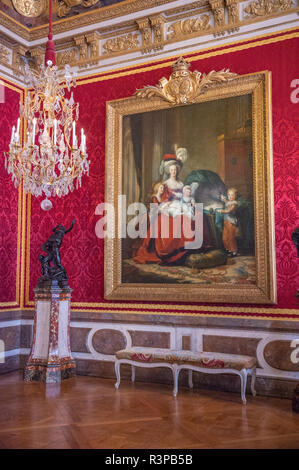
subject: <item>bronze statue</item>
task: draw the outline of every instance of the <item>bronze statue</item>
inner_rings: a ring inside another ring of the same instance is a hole
[[[38,286],[40,287],[52,285],[59,285],[62,287],[66,286],[67,284],[68,277],[64,267],[61,265],[60,251],[59,251],[64,235],[72,230],[75,222],[75,218],[68,230],[63,225],[59,224],[52,229],[53,233],[45,243],[41,246],[42,250],[48,254],[46,256],[40,255],[39,260],[41,264],[42,277],[38,280]]]

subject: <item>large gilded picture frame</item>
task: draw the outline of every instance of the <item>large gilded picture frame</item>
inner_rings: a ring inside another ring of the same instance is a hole
[[[107,102],[106,157],[106,202],[115,210],[107,212],[106,221],[111,229],[105,235],[105,271],[104,294],[106,299],[169,302],[206,302],[271,304],[276,303],[276,287],[272,147],[271,72],[265,71],[241,76],[226,70],[204,74],[189,70],[190,64],[180,57],[174,64],[169,79],[163,77],[157,86],[146,86],[131,97]],[[148,209],[151,203],[158,207],[157,217],[163,218],[166,213],[173,226],[167,239],[163,239],[159,231],[154,238],[148,226],[142,237],[129,237],[123,234],[123,223],[128,224],[139,211],[126,214],[127,206],[140,202]],[[199,249],[187,250],[182,238],[175,238],[173,229],[178,214],[192,223],[195,204],[200,203],[203,209],[201,223],[203,243]]]

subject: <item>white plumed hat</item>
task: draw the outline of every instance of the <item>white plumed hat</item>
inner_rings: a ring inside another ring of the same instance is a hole
[[[178,148],[176,152],[177,159],[181,161],[183,163],[185,163],[188,157],[188,152],[186,148]]]

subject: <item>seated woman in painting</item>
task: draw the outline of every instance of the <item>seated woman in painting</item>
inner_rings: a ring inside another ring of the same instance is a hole
[[[179,179],[178,175],[187,157],[187,153],[186,149],[179,149],[175,155],[164,155],[160,167],[160,174],[164,176],[163,181],[164,191],[157,199],[159,204],[154,223],[154,231],[152,226],[148,229],[147,236],[138,250],[136,255],[134,261],[141,264],[152,263],[163,264],[182,263],[189,250],[185,248],[185,244],[191,242],[195,239],[194,234],[195,224],[190,210],[186,209],[192,200],[184,200],[184,198],[190,198],[188,188],[183,197],[183,182]],[[203,244],[199,251],[204,251],[212,247],[212,241],[207,222],[205,216],[203,216]],[[168,227],[168,232],[165,237],[165,227]]]

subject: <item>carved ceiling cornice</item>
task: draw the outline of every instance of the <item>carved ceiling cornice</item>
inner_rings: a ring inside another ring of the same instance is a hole
[[[10,31],[14,33],[22,39],[27,40],[25,41],[30,42],[31,37],[30,36],[30,32],[29,28],[26,27],[16,21],[6,14],[4,12],[0,11],[0,26],[2,26],[6,28]]]
[[[116,4],[67,18],[62,19],[53,23],[53,35],[58,34],[99,23],[116,18],[163,5],[171,2],[174,0],[132,0],[128,3],[127,1]],[[40,39],[46,38],[48,33],[48,23],[42,26],[38,26],[30,29],[22,25],[15,20],[11,18],[6,14],[0,10],[0,25],[4,26],[24,39],[28,41],[34,41]]]
[[[106,14],[113,9],[115,16],[125,14],[121,7],[132,8],[137,5],[141,9],[146,4],[147,9],[153,4],[167,4],[170,0],[134,0],[130,2],[119,3],[112,8],[101,9],[97,11],[93,10],[90,14],[74,16],[66,20],[56,23],[56,35],[58,26],[67,23],[69,28],[73,26],[72,30],[62,38],[54,38],[56,46],[58,67],[68,63],[78,70],[83,71],[105,66],[106,59],[115,58],[125,63],[127,54],[135,55],[136,59],[142,55],[154,55],[157,51],[170,50],[181,50],[185,41],[195,38],[198,44],[205,40],[207,36],[222,37],[234,34],[249,27],[254,31],[260,28],[265,29],[265,20],[291,14],[297,19],[299,11],[297,0],[233,0],[200,0],[171,10],[167,10],[167,5],[161,8],[159,13],[146,15],[146,11],[141,11],[139,16],[135,14],[135,19],[122,18],[114,24],[100,26],[94,23],[95,13]],[[12,31],[12,23],[15,28],[15,32],[20,39],[18,42],[12,35],[1,34],[0,39],[2,47],[1,51],[0,64],[11,70],[12,75],[22,77],[22,64],[24,60],[29,60],[31,66],[35,67],[43,61],[45,47],[45,43],[38,43],[34,46],[30,45],[35,33],[40,33],[40,27],[32,31],[13,20],[4,14],[0,14],[0,24],[5,19],[5,26]],[[78,31],[80,16],[93,27],[82,31]],[[22,40],[21,31],[25,37],[27,44]]]

